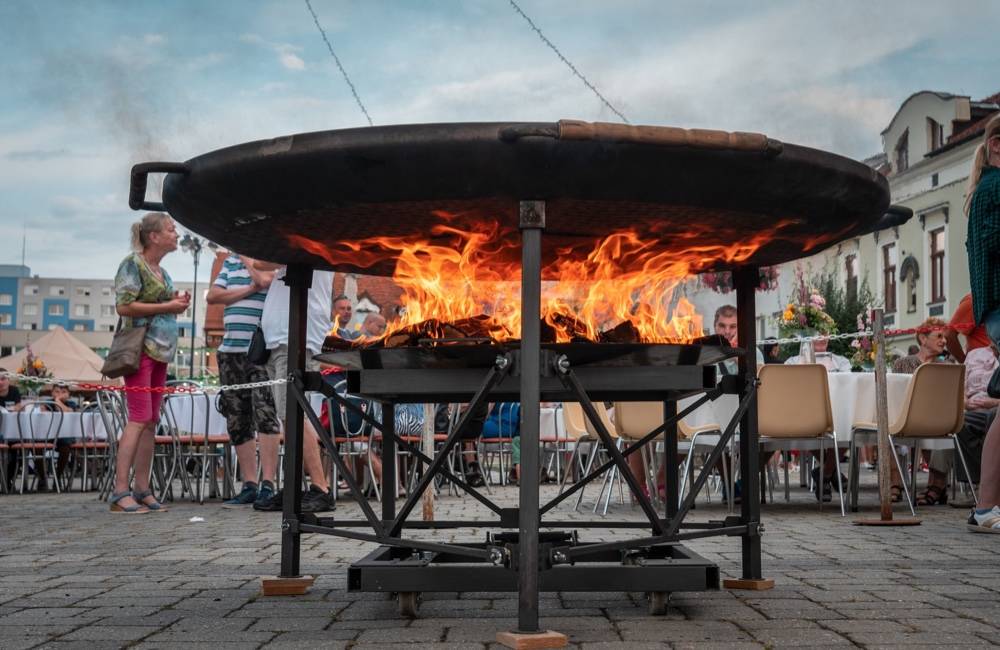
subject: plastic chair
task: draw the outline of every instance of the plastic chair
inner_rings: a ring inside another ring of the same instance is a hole
[[[949,439],[968,477],[968,464],[955,435],[964,425],[964,406],[965,366],[960,364],[926,363],[918,367],[909,383],[901,414],[888,426],[894,451],[893,456],[901,478],[905,475],[894,447],[904,445],[911,448],[910,486],[904,479],[902,486],[912,514],[915,514],[913,494],[916,488],[916,460],[921,442],[942,442]],[[858,472],[857,450],[860,437],[862,445],[877,441],[877,426],[870,422],[858,422],[853,425],[850,446],[850,463],[851,509],[857,508]],[[973,487],[973,498],[977,497]]]
[[[819,465],[822,471],[827,440],[831,443],[834,455],[838,453],[834,432],[827,371],[821,364],[803,364],[799,365],[763,365],[758,372],[760,386],[758,390],[758,427],[762,451],[797,449],[819,449]],[[842,516],[846,516],[839,466],[835,472]],[[745,495],[744,498],[755,498],[757,495]],[[819,503],[822,510],[822,498]]]
[[[218,408],[211,396],[203,392],[167,394],[161,406],[161,420],[170,436],[158,436],[156,448],[165,450],[162,458],[176,458],[176,462],[169,463],[171,468],[162,479],[162,493],[169,490],[175,468],[180,469],[183,491],[190,493],[192,500],[203,504],[206,496],[215,485],[214,468],[221,457],[224,477],[221,494],[224,499],[235,492],[229,459],[231,448],[231,441],[228,433],[210,433],[211,410]],[[204,425],[199,429],[200,422],[196,422],[195,406],[199,400],[204,410]],[[178,413],[180,406],[185,400],[189,403],[190,415],[181,422]],[[176,382],[169,385],[197,385],[192,382]]]

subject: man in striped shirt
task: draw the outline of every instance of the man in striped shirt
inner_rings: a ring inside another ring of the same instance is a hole
[[[225,304],[223,319],[225,334],[217,353],[220,379],[223,386],[269,380],[266,369],[249,362],[247,355],[252,337],[260,322],[267,291],[274,273],[253,269],[253,259],[231,254],[226,259],[206,298],[208,304]],[[227,420],[227,429],[237,454],[244,486],[238,496],[224,503],[224,507],[253,504],[262,493],[269,497],[273,493],[279,445],[280,428],[270,387],[222,392],[219,398],[219,409]],[[263,479],[259,491],[256,481],[258,472],[255,433],[260,434],[260,451]]]

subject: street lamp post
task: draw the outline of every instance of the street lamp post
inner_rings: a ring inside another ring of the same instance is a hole
[[[207,247],[214,251],[218,246],[214,243],[190,233],[185,233],[179,241],[180,247],[192,254],[194,267],[194,278],[192,291],[190,351],[189,370],[189,379],[193,379],[194,373],[195,336],[197,317],[197,297],[198,267],[202,248]]]

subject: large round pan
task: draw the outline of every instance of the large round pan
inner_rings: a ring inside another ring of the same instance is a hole
[[[756,250],[748,257],[709,256],[696,271],[742,264],[769,265],[811,254],[839,241],[904,221],[908,213],[889,213],[888,182],[868,166],[831,153],[783,143],[760,135],[563,121],[555,124],[466,123],[375,127],[300,134],[221,149],[181,163],[146,163],[133,169],[130,203],[135,209],[166,208],[181,224],[231,249],[263,260],[345,271],[391,275],[395,261],[322,252],[376,236],[431,238],[431,228],[447,217],[456,228],[495,219],[501,226],[500,238],[517,236],[519,200],[546,200],[545,261],[553,261],[559,249],[586,252],[594,241],[618,230],[633,229],[661,250],[678,253],[693,246],[752,243]],[[166,171],[162,206],[145,200],[146,175]],[[295,234],[318,243],[319,247],[304,247]]]

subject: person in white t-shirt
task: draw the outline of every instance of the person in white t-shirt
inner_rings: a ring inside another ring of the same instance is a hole
[[[290,289],[284,281],[286,267],[257,261],[256,267],[263,270],[276,270],[275,275],[266,297],[262,314],[261,327],[269,356],[266,366],[271,380],[288,376],[288,320],[290,304]],[[332,326],[333,273],[329,271],[313,271],[308,297],[306,337],[306,371],[319,371],[319,364],[312,358],[321,352],[323,343]],[[333,509],[333,501],[323,469],[317,433],[307,418],[303,424],[303,466],[310,479],[310,488],[302,496],[302,512],[323,512]],[[287,384],[273,386],[276,410],[280,419],[284,419],[287,391]],[[254,505],[255,510],[282,510],[282,495],[280,490],[266,501],[259,499]]]

